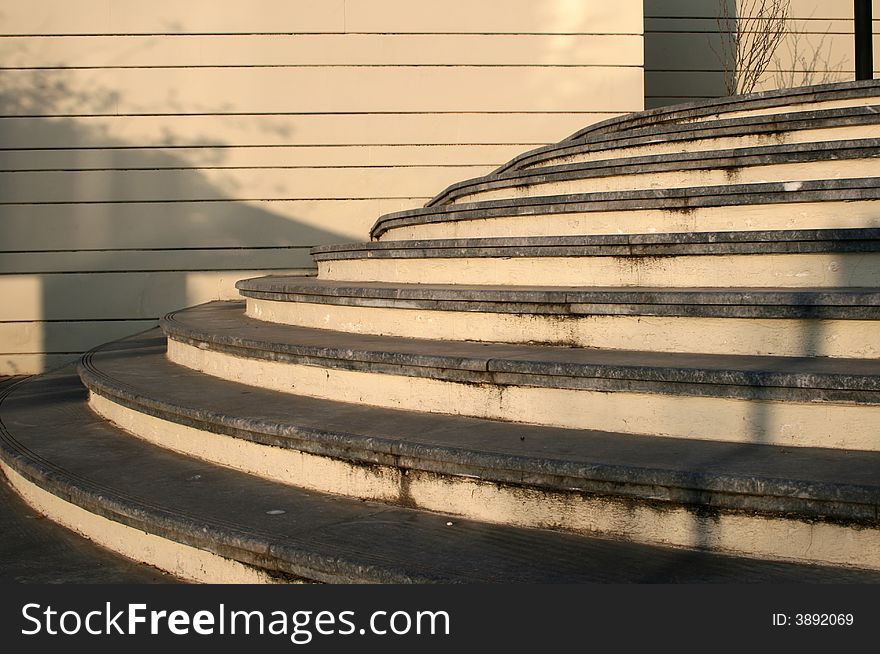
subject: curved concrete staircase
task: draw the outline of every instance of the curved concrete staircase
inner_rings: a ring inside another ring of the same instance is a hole
[[[105,545],[189,579],[205,581],[451,582],[470,581],[880,581],[880,94],[880,82],[859,82],[766,93],[643,112],[599,123],[556,144],[524,154],[485,177],[452,185],[422,208],[379,217],[370,242],[314,248],[318,278],[270,276],[238,283],[244,302],[217,302],[171,313],[156,330],[97,348],[79,364],[5,388],[0,406],[2,466],[13,485],[37,509]]]

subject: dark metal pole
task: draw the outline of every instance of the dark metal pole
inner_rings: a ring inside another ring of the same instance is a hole
[[[855,44],[855,56],[856,80],[866,80],[873,79],[872,7],[872,0],[854,0]]]

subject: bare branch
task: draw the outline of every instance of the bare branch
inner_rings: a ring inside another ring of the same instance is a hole
[[[719,0],[719,9],[716,18],[721,39],[719,51],[713,48],[721,63],[727,92],[732,95],[752,92],[764,74],[776,50],[784,37],[790,9],[790,0]]]

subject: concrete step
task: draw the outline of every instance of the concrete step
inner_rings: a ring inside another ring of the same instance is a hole
[[[685,188],[667,188],[507,198],[466,203],[431,206],[382,215],[370,230],[373,240],[408,240],[616,234],[802,229],[845,229],[880,226],[880,177],[861,178],[792,182],[757,183]]]
[[[86,405],[86,391],[70,368],[28,381],[2,398],[1,465],[18,491],[43,512],[122,553],[193,580],[247,583],[289,581],[356,582],[502,582],[513,583],[594,582],[821,581],[854,582],[878,581],[876,571],[762,561],[542,530],[481,523],[428,512],[303,490],[169,452],[130,435],[98,418]]]
[[[880,117],[877,104],[866,106],[732,118],[722,117],[716,120],[668,124],[596,134],[545,146],[522,154],[497,169],[494,174],[530,168],[628,157],[658,155],[679,152],[702,152],[738,148],[880,137]]]
[[[425,205],[432,206],[522,197],[571,195],[579,193],[733,185],[774,182],[795,182],[880,176],[880,138],[736,149],[708,152],[689,152],[524,169],[467,180],[453,184]]]
[[[612,349],[635,349],[648,351],[787,356],[829,356],[855,358],[880,358],[880,291],[861,289],[696,289],[469,286],[419,284],[356,283],[290,276],[271,276],[239,281],[236,286],[247,302],[247,316],[276,323],[353,333],[463,341],[526,343]]]
[[[245,317],[242,302],[216,302],[169,314],[163,321],[170,361],[216,377],[272,390],[364,405],[561,427],[719,441],[867,450],[880,450],[880,360],[680,354],[428,340],[354,334],[273,324]]]
[[[458,515],[470,519],[528,527],[551,526],[555,529],[671,545],[707,548],[764,557],[819,561],[880,568],[880,534],[877,511],[880,500],[880,453],[700,442],[510,424],[502,422],[383,409],[262,390],[206,376],[169,362],[165,357],[165,341],[155,331],[99,348],[85,357],[79,374],[90,392],[90,407],[109,421],[155,445],[305,489]],[[825,551],[809,545],[821,531],[834,546]]]
[[[152,567],[139,565],[92,543],[73,532],[46,519],[25,503],[13,490],[1,472],[0,475],[0,522],[3,526],[3,536],[0,540],[0,584],[42,583],[56,584],[73,583],[174,583],[175,579]],[[25,380],[27,376],[0,376],[0,398],[11,390],[12,386]]]
[[[585,127],[564,140],[573,141],[587,138],[593,135],[661,125],[671,123],[680,123],[716,119],[722,117],[733,118],[803,111],[839,108],[877,104],[880,97],[880,83],[876,80],[864,80],[766,91],[743,95],[739,95],[663,107],[619,116]]]
[[[690,287],[729,288],[732,282],[741,287],[839,288],[846,287],[877,288],[880,284],[880,229],[868,229],[693,232],[687,233],[507,238],[476,238],[370,242],[316,247],[312,251],[320,279],[359,282],[532,286],[631,287],[686,288]]]

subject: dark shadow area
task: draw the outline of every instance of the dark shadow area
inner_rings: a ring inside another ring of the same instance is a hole
[[[101,547],[38,514],[24,503],[10,488],[6,479],[0,475],[0,520],[4,527],[4,535],[0,542],[0,584],[23,583],[55,584],[60,583],[127,583],[131,584],[176,583],[175,579],[150,566],[136,563]]]
[[[26,339],[28,351],[46,353],[45,365],[54,366],[102,342],[147,329],[165,312],[214,298],[219,291],[219,283],[199,271],[223,274],[226,288],[237,271],[274,271],[288,269],[306,274],[313,266],[307,250],[314,245],[350,240],[330,229],[317,228],[299,220],[270,210],[272,202],[253,203],[238,200],[194,163],[169,149],[119,140],[103,128],[83,124],[77,116],[107,115],[118,100],[116,92],[98,88],[83,92],[66,85],[61,74],[55,78],[18,71],[15,76],[0,78],[0,142],[8,142],[3,133],[15,132],[15,144],[34,142],[38,147],[7,149],[5,155],[22,159],[21,171],[0,171],[0,259],[12,296],[8,301],[23,308],[6,311],[15,323],[37,322]],[[92,162],[98,150],[102,168],[86,172],[77,169],[76,156]],[[59,167],[27,169],[27,161],[60,161]],[[215,166],[226,156],[224,147],[208,150]],[[22,343],[0,343],[0,352],[18,353]],[[3,364],[12,372],[20,372],[11,359]],[[222,134],[212,140],[222,146]]]
[[[726,95],[723,67],[719,58],[722,52],[718,20],[718,5],[716,0],[644,0],[645,95],[645,109],[705,98],[722,97]],[[736,0],[726,0],[732,17],[736,15]]]
[[[175,583],[175,578],[150,566],[136,563],[104,548],[47,519],[28,506],[10,486],[7,479],[0,472],[0,522],[3,526],[3,536],[0,540],[0,584],[27,583]],[[0,377],[0,397],[16,383],[24,378]]]

